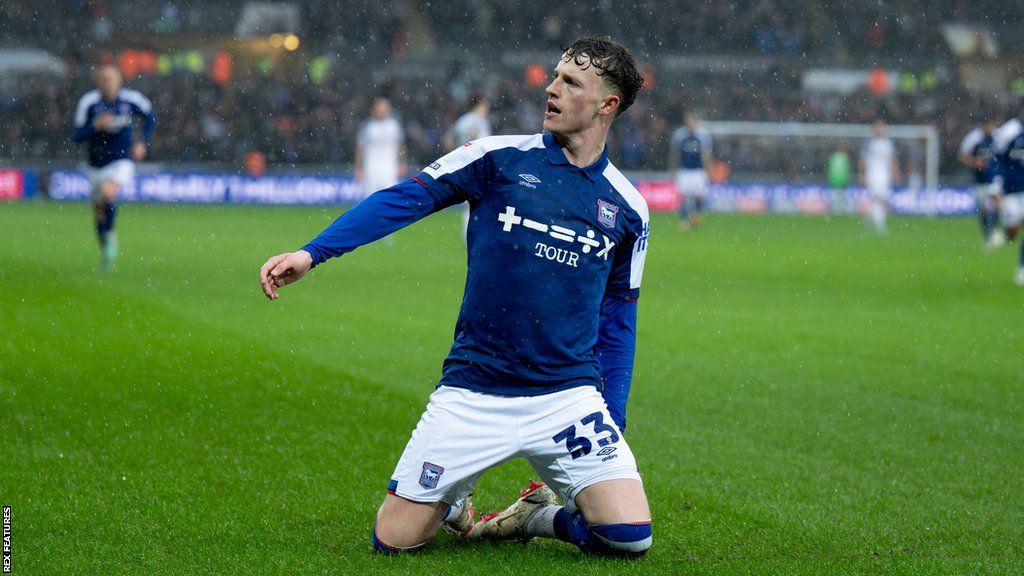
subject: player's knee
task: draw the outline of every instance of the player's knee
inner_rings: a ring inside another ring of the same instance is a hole
[[[420,551],[425,546],[425,542],[409,546],[400,546],[389,543],[378,534],[377,524],[375,524],[372,534],[372,544],[375,552],[386,555],[394,555],[404,553],[414,553]]]
[[[620,556],[637,557],[644,555],[651,546],[653,539],[652,524],[649,522],[615,524],[591,525],[590,530],[595,552]]]
[[[103,199],[108,202],[115,200],[119,190],[118,184],[112,180],[104,180],[100,186],[100,192]]]
[[[413,552],[424,546],[435,534],[440,525],[439,512],[436,505],[412,502],[390,494],[379,509],[377,514],[373,532],[374,549],[384,553]]]

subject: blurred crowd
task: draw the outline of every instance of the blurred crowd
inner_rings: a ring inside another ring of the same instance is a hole
[[[864,92],[825,96],[803,91],[792,67],[740,73],[666,70],[658,58],[699,54],[826,56],[838,62],[852,53],[869,60],[872,54],[952,60],[938,36],[938,23],[996,3],[961,1],[820,4],[809,0],[762,0],[742,3],[643,1],[630,3],[595,0],[584,7],[469,0],[446,2],[391,0],[370,10],[366,5],[300,1],[302,36],[306,53],[344,55],[345,67],[317,83],[305,73],[240,74],[222,87],[202,74],[142,75],[125,82],[152,98],[158,123],[150,156],[153,161],[239,163],[248,152],[258,149],[272,167],[305,164],[347,165],[353,160],[356,134],[375,96],[389,96],[404,128],[410,166],[424,165],[442,153],[442,135],[465,109],[469,95],[482,90],[491,98],[494,133],[531,133],[541,129],[544,89],[526,85],[522,63],[494,57],[486,87],[470,85],[458,70],[437,78],[398,74],[381,79],[378,68],[405,57],[410,43],[432,45],[437,54],[471,50],[506,55],[520,48],[556,54],[559,44],[585,31],[605,31],[631,46],[656,81],[612,130],[612,156],[623,169],[663,170],[670,136],[687,108],[706,119],[865,123],[881,117],[890,123],[938,125],[945,165],[953,168],[956,145],[979,113],[988,112],[1001,119],[1013,111],[1007,98],[984,98],[962,91],[954,82],[880,96]],[[10,0],[0,4],[0,29],[5,47],[40,47],[58,55],[68,63],[68,76],[26,76],[0,83],[0,159],[78,158],[82,153],[69,140],[75,103],[92,86],[91,67],[100,52],[114,45],[118,36],[231,34],[241,2],[210,4],[157,1],[110,3],[100,0],[61,0],[44,9],[29,0]],[[731,143],[730,158],[736,169],[760,170],[804,161],[739,143]]]

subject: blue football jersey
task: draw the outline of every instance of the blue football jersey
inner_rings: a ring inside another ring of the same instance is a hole
[[[105,101],[99,90],[92,90],[81,97],[76,108],[74,138],[75,142],[88,142],[88,161],[91,166],[101,167],[117,160],[130,158],[133,139],[133,128],[134,118],[138,117],[143,120],[143,129],[142,140],[148,144],[155,122],[151,102],[138,91],[121,88],[113,101]],[[110,126],[104,130],[97,129],[94,124],[95,119],[104,114],[110,114],[114,117]]]
[[[465,291],[451,350],[445,361],[440,385],[452,385],[500,395],[536,395],[583,385],[600,386],[600,369],[594,351],[597,342],[601,304],[605,297],[626,300],[638,298],[647,245],[650,217],[643,197],[607,159],[607,148],[597,161],[583,169],[570,164],[553,135],[495,136],[473,141],[441,158],[415,177],[439,206],[469,200],[471,213],[467,236],[468,270]]]
[[[1003,193],[1008,194],[1024,193],[1024,123],[1018,118],[1009,121],[1002,126],[997,132],[994,139],[993,150],[998,159],[998,170],[1003,179]]]
[[[692,131],[685,127],[681,127],[674,132],[671,139],[672,148],[679,154],[679,168],[688,170],[707,169],[703,164],[703,152],[711,150],[711,135],[705,130],[699,129]]]
[[[995,169],[995,160],[992,148],[994,141],[993,135],[986,135],[981,128],[974,128],[965,136],[960,145],[959,152],[975,159],[984,159],[987,167],[971,169],[976,184],[990,184],[993,180]]]

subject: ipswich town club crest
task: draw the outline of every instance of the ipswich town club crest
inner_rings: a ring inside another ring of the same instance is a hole
[[[599,198],[597,202],[598,214],[598,222],[603,226],[609,228],[614,228],[615,226],[617,214],[619,210],[618,206]]]
[[[444,471],[443,467],[428,462],[424,462],[423,467],[419,481],[419,484],[425,488],[429,489],[433,489],[437,487],[441,475]]]

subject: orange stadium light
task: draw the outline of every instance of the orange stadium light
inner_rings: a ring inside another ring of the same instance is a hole
[[[230,54],[224,51],[220,51],[215,54],[210,72],[210,76],[214,82],[222,86],[228,84],[231,80],[232,76],[233,64]]]
[[[525,80],[528,86],[532,88],[540,88],[544,83],[547,76],[545,69],[540,63],[532,63],[525,69]]]
[[[646,90],[650,90],[654,88],[656,84],[656,75],[654,67],[650,65],[644,65],[641,69],[643,77],[643,88]]]
[[[157,72],[157,56],[155,52],[148,50],[137,51],[137,60],[140,73],[153,74]]]
[[[891,90],[891,87],[887,73],[883,68],[877,67],[870,72],[867,84],[868,91],[875,95],[880,96],[888,94]]]
[[[125,50],[118,56],[118,65],[123,75],[130,78],[136,76],[139,72],[139,64],[137,54],[134,50]]]

